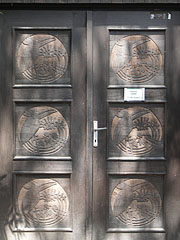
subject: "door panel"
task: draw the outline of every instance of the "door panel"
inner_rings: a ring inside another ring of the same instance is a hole
[[[10,213],[6,219],[7,226],[2,239],[81,239],[85,239],[85,198],[81,198],[85,193],[85,129],[86,125],[85,106],[85,81],[86,67],[84,63],[86,58],[86,49],[85,12],[80,12],[46,12],[26,11],[12,12],[6,11],[3,16],[6,26],[2,24],[3,34],[2,48],[4,52],[5,61],[1,92],[3,93],[5,85],[11,95],[3,94],[3,101],[9,101],[5,105],[6,113],[9,118],[9,134],[6,138],[8,144],[4,147],[4,151],[9,152],[6,162],[9,174],[13,176],[11,185],[11,177],[9,178],[8,189],[12,188],[12,196],[10,190],[9,197],[13,199],[9,204]],[[8,146],[15,148],[10,150]],[[7,120],[2,118],[2,122]]]
[[[174,21],[162,20],[150,20],[150,11],[138,12],[112,11],[102,12],[98,11],[93,13],[93,60],[94,66],[93,70],[94,88],[94,120],[98,120],[100,127],[107,126],[107,132],[99,132],[99,148],[94,148],[93,165],[94,239],[105,239],[109,240],[120,239],[166,239],[171,239],[175,236],[169,228],[170,224],[174,231],[178,226],[170,223],[170,211],[166,215],[168,202],[175,201],[176,207],[179,196],[175,189],[170,192],[168,188],[168,181],[171,175],[167,167],[173,161],[170,155],[171,150],[168,144],[168,135],[171,131],[169,124],[170,119],[169,110],[173,106],[166,99],[172,98],[172,91],[167,90],[173,79],[175,85],[175,68],[173,73],[169,73],[170,66],[169,57],[173,58],[177,55],[172,52],[173,47],[179,49],[179,46],[172,41],[171,29],[176,29],[173,21],[180,23],[177,13],[172,13]],[[138,101],[131,95],[134,101],[126,101],[124,92],[124,88],[131,90],[145,88],[145,100]],[[177,66],[177,62],[173,62],[173,67]],[[172,197],[176,193],[176,200]],[[176,183],[179,180],[173,178]]]

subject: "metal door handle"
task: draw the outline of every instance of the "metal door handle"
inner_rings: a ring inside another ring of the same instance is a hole
[[[108,128],[106,127],[98,128],[98,121],[93,121],[93,147],[98,147],[98,131],[106,130]]]

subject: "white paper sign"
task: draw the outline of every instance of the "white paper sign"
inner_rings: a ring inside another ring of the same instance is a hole
[[[124,101],[145,101],[145,88],[124,88]]]

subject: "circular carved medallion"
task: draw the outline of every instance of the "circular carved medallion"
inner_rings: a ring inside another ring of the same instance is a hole
[[[68,139],[69,134],[69,130],[68,125],[66,121],[60,112],[56,109],[51,107],[45,106],[37,106],[39,107],[34,107],[27,110],[22,115],[19,120],[18,125],[17,131],[19,140],[25,149],[33,153],[46,155],[53,154],[58,151],[64,146]]]
[[[17,61],[18,67],[20,71],[26,79],[34,81],[40,83],[50,83],[55,81],[63,76],[66,71],[68,63],[68,55],[66,50],[63,44],[59,39],[52,35],[46,34],[35,34],[25,39],[20,45],[17,52]]]
[[[126,108],[121,110],[117,112],[113,119],[111,133],[113,141],[120,150],[128,154],[135,156],[140,156],[146,154],[150,152],[159,144],[161,144],[162,138],[162,127],[160,122],[153,112],[147,108],[141,107],[132,107]]]
[[[150,37],[143,35],[131,35],[124,37],[116,42],[112,49],[110,60],[112,69],[119,78],[126,81],[133,83],[143,83],[149,81],[159,73],[162,65],[162,55],[160,50],[154,41]]]
[[[161,199],[159,193],[156,189],[151,183],[146,180],[140,179],[129,179],[117,185],[114,189],[112,193],[111,201],[111,205],[113,213],[117,220],[125,224],[130,225],[137,226],[142,226],[147,224],[151,222],[160,214],[161,206]]]
[[[26,220],[30,223],[34,223],[38,224],[42,226],[51,225],[55,224],[63,220],[67,214],[69,207],[69,200],[67,195],[63,188],[56,181],[49,179],[37,179],[29,182],[24,185],[21,189],[18,198],[18,208],[21,215],[25,217]]]

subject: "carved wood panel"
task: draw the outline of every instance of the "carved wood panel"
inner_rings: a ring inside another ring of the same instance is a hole
[[[61,231],[62,229],[67,231],[71,231],[72,226],[71,199],[71,182],[70,175],[50,175],[44,174],[38,175],[34,173],[33,175],[23,174],[18,173],[14,175],[14,180],[16,184],[14,184],[14,199],[16,207],[15,210],[15,216],[13,220],[12,225],[13,229],[19,231],[34,231],[38,230]]]
[[[164,110],[163,105],[142,105],[122,104],[117,106],[117,104],[110,104],[109,107],[109,156],[112,157],[160,157],[164,157]]]
[[[70,143],[71,133],[70,104],[39,104],[16,104],[16,143],[15,156],[50,156],[71,157]]]
[[[48,84],[70,84],[71,82],[70,76],[71,62],[70,30],[64,30],[53,31],[41,30],[40,31],[34,30],[27,30],[29,31],[15,29],[14,35],[15,37],[15,84],[41,84],[39,85]]]
[[[110,72],[109,85],[131,85],[142,84],[153,85],[151,84],[159,85],[164,84],[164,34],[159,32],[158,33],[151,31],[146,32],[142,31],[137,32],[135,31],[130,32],[118,31],[110,31]]]
[[[163,177],[159,176],[142,176],[138,175],[134,176],[130,175],[125,177],[121,175],[122,176],[113,176],[109,175],[109,210],[108,227],[108,231],[113,231],[113,229],[119,231],[123,231],[123,229],[128,229],[131,231],[135,229],[140,231],[147,228],[152,229],[159,229],[163,230],[163,217],[162,213],[163,199]]]

